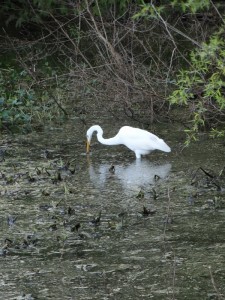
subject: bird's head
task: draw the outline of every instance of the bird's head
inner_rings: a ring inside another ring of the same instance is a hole
[[[87,138],[86,143],[86,153],[88,154],[90,150],[90,145],[93,133],[94,132],[96,131],[97,132],[97,136],[100,135],[104,134],[103,133],[103,132],[100,126],[98,125],[94,125],[92,126],[87,130],[86,137]]]

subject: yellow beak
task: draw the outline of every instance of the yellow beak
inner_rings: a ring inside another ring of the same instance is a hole
[[[86,146],[86,153],[88,154],[90,151],[90,143],[87,139]]]

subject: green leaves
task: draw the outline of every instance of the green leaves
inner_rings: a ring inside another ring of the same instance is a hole
[[[210,136],[213,138],[221,138],[225,136],[225,130],[218,129],[212,128],[210,132]]]
[[[7,69],[0,68],[0,95],[1,93],[0,102],[0,126],[2,127],[3,125],[9,128],[13,128],[19,124],[23,126],[29,124],[31,120],[30,111],[34,105],[33,101],[35,98],[35,94],[34,90],[30,89],[23,88],[22,85],[25,80],[27,83],[31,80],[25,71],[20,72],[12,68],[5,68]]]
[[[196,12],[206,8],[209,8],[210,4],[210,0],[197,0],[199,1],[193,0],[173,0],[172,2],[172,6],[175,7],[180,7],[183,12],[187,12],[189,11],[193,13],[197,13]]]
[[[140,11],[133,16],[133,19],[136,19],[141,17],[148,18],[158,18],[160,14],[162,14],[165,10],[166,6],[162,5],[163,4],[155,6],[154,4],[154,0],[152,3],[145,3],[144,1],[140,1],[143,3],[140,6]]]
[[[162,14],[165,13],[165,15],[168,11],[168,8],[179,11],[181,11],[184,13],[190,12],[192,13],[196,13],[197,11],[201,11],[209,8],[211,3],[210,4],[210,0],[186,0],[160,1],[160,5],[157,1],[152,0],[154,1],[148,1],[152,3],[146,3],[146,1],[140,1],[142,2],[140,6],[140,11],[133,16],[134,20],[135,19],[140,17],[157,18]]]
[[[192,51],[190,55],[191,68],[181,70],[177,76],[176,84],[176,88],[172,93],[169,98],[171,104],[184,105],[188,107],[191,113],[191,128],[186,130],[187,138],[186,145],[197,139],[197,135],[200,130],[213,127],[210,136],[215,137],[224,136],[224,130],[219,128],[223,120],[225,105],[225,43],[223,37],[219,37],[223,34],[223,29],[217,34],[213,35],[208,43],[203,43],[202,48]]]

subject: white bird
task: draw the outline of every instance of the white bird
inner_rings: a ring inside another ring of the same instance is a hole
[[[103,132],[102,128],[98,125],[92,125],[87,131],[87,153],[89,153],[92,136],[95,131],[97,132],[97,138],[100,143],[107,145],[118,145],[122,144],[129,148],[130,150],[134,151],[137,159],[140,159],[142,154],[143,155],[149,154],[152,151],[157,149],[166,152],[170,152],[171,150],[169,146],[161,139],[155,135],[145,130],[128,126],[123,126],[119,131],[116,136],[108,139],[103,138]]]

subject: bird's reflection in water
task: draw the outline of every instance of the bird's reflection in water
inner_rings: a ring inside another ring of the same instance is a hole
[[[89,168],[89,172],[90,178],[96,187],[100,187],[103,188],[111,181],[112,177],[119,180],[124,190],[131,190],[145,186],[154,184],[156,179],[165,179],[168,175],[172,165],[168,163],[159,165],[153,163],[146,160],[137,160],[127,165],[119,164],[114,164],[114,173],[110,172],[110,168],[112,168],[112,164],[107,164],[105,163],[93,166],[90,162]]]

